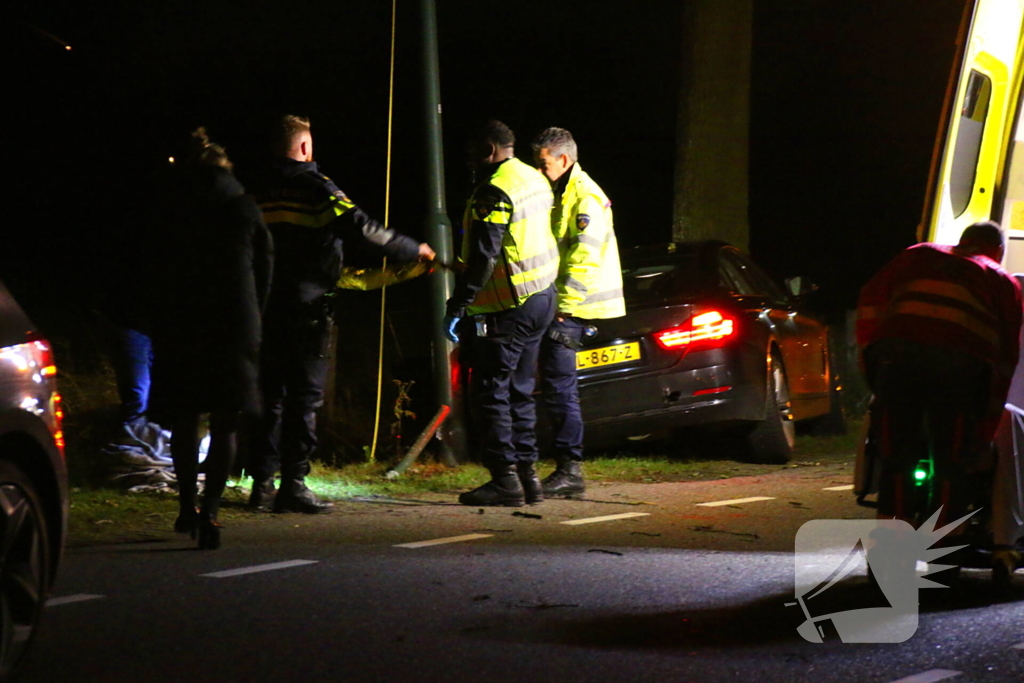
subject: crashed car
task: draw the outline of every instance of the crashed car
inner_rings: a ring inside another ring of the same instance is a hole
[[[814,288],[801,278],[790,280],[791,292],[784,291],[743,252],[721,241],[680,242],[622,252],[626,317],[596,321],[586,329],[583,347],[577,353],[580,399],[589,447],[627,438],[636,441],[676,433],[683,428],[701,428],[732,440],[740,458],[753,462],[782,463],[791,459],[797,421],[817,422],[822,431],[843,432],[844,423],[839,381],[832,362],[827,326],[804,309],[804,298]]]

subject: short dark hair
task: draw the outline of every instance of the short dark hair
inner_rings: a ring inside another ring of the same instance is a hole
[[[1000,225],[992,220],[973,223],[964,230],[959,241],[959,246],[966,247],[976,247],[986,249],[998,249],[1004,247],[1004,234]]]
[[[492,119],[476,127],[471,133],[470,140],[472,142],[490,143],[499,148],[513,148],[515,144],[515,136],[513,132],[507,125],[500,121]]]
[[[533,151],[537,152],[545,148],[552,156],[557,157],[563,154],[567,155],[570,161],[574,163],[578,161],[578,147],[570,131],[557,127],[548,127],[537,136],[532,144]]]

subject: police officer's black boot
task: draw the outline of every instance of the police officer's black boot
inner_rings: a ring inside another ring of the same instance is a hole
[[[271,510],[274,502],[276,492],[272,478],[262,480],[256,480],[254,479],[250,496],[248,502],[249,507],[259,511],[266,512]]]
[[[534,463],[524,462],[517,463],[517,473],[524,492],[525,501],[528,505],[543,502],[544,496],[541,482],[535,470]]]
[[[314,514],[328,512],[334,507],[333,503],[319,499],[305,484],[303,476],[286,477],[282,476],[281,484],[273,503],[273,512],[278,513],[294,512],[308,514]]]
[[[585,489],[584,479],[582,474],[580,461],[568,460],[559,462],[555,471],[543,480],[542,485],[543,495],[550,497],[575,497],[584,493]]]
[[[510,464],[491,468],[492,480],[476,489],[460,494],[459,501],[462,505],[521,507],[525,502],[525,494],[515,466]]]

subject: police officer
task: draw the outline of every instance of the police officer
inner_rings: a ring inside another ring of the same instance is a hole
[[[357,207],[329,178],[322,174],[313,158],[313,143],[308,118],[284,116],[274,137],[274,161],[249,183],[275,241],[275,273],[264,321],[264,343],[261,355],[261,389],[264,410],[251,449],[249,469],[254,481],[249,505],[266,510],[272,501],[274,512],[318,513],[328,510],[333,504],[318,499],[305,485],[311,455],[316,447],[316,411],[322,404],[328,364],[331,312],[327,296],[339,278],[345,240],[359,240],[374,246],[395,261],[431,260],[435,255],[430,247],[382,226]],[[281,486],[274,496],[273,475],[279,462],[281,471]]]
[[[542,482],[542,495],[567,497],[584,493],[585,487],[581,466],[583,455],[583,425],[579,403],[575,353],[580,348],[585,321],[625,316],[621,270],[610,201],[602,190],[579,165],[577,144],[568,129],[552,127],[543,131],[533,142],[535,164],[552,183],[555,199],[552,227],[562,257],[557,284],[557,314],[542,342],[540,360],[543,395],[554,427],[556,470]]]
[[[558,249],[550,228],[552,194],[548,181],[534,168],[514,157],[514,134],[505,124],[492,120],[473,133],[467,146],[468,161],[479,183],[473,191],[465,212],[462,256],[467,268],[458,280],[443,323],[450,340],[459,341],[454,329],[461,318],[470,318],[459,327],[472,370],[472,392],[479,411],[484,463],[491,471],[492,481],[459,496],[460,504],[520,506],[526,501],[520,476],[529,477],[537,458],[533,393],[540,341],[555,313],[554,286],[558,268]]]

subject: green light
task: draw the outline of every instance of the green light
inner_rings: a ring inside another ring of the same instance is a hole
[[[927,472],[921,469],[917,469],[914,474],[915,480],[920,481],[924,481],[927,477]]]

